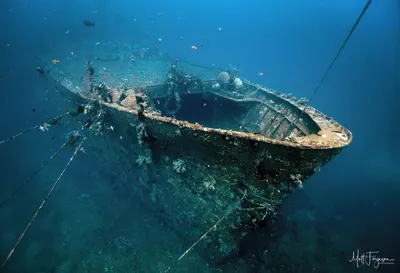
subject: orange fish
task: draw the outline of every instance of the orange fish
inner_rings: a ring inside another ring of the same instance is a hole
[[[53,59],[52,62],[54,64],[56,64],[60,62],[61,61],[57,59]]]
[[[193,50],[197,50],[198,48],[196,46],[192,45],[191,48]]]

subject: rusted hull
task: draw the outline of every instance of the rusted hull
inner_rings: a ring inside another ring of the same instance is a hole
[[[341,149],[303,149],[241,138],[228,133],[204,131],[146,117],[141,121],[136,114],[123,111],[110,107],[110,114],[118,132],[124,139],[120,142],[127,154],[123,155],[135,171],[130,187],[149,208],[164,211],[158,216],[188,242],[197,240],[203,233],[217,222],[222,216],[227,215],[226,221],[218,227],[218,240],[207,239],[207,244],[210,248],[203,254],[212,260],[223,257],[234,251],[247,231],[255,227],[259,221],[271,216],[284,199],[299,187],[296,177],[303,181],[311,175],[338,153]],[[177,167],[179,163],[183,164],[181,168]]]

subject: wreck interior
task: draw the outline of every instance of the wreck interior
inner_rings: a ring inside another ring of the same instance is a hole
[[[205,127],[214,128],[219,128],[229,130],[233,130],[247,132],[243,128],[241,121],[249,110],[247,105],[243,104],[238,104],[235,102],[224,98],[218,97],[211,93],[196,93],[192,94],[185,94],[181,96],[181,105],[174,115],[175,118],[179,120],[184,120],[193,123],[198,123]],[[159,105],[156,101],[154,105],[158,106],[158,110],[161,110],[162,115],[169,116],[165,108],[170,106],[168,103],[168,97],[157,99],[160,103]]]
[[[192,123],[197,123],[205,127],[212,128],[216,128],[260,135],[274,139],[284,139],[292,128],[295,136],[304,136],[317,133],[319,129],[318,125],[308,115],[304,113],[301,119],[296,122],[297,116],[301,113],[297,108],[288,102],[269,94],[268,97],[273,97],[275,101],[280,101],[279,105],[274,105],[255,98],[243,98],[237,99],[218,92],[208,91],[204,92],[186,93],[180,95],[179,104],[168,95],[153,98],[153,104],[156,109],[161,111],[161,115],[171,117]],[[171,109],[175,110],[171,114]],[[292,126],[295,122],[297,126]],[[293,112],[297,109],[297,113]]]

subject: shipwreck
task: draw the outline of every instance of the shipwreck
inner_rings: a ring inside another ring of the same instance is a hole
[[[54,190],[77,153],[82,150],[84,140],[101,140],[105,147],[98,147],[92,156],[102,155],[102,159],[109,153],[118,156],[118,173],[123,179],[114,179],[113,183],[121,183],[125,192],[160,221],[160,226],[171,231],[189,248],[163,271],[168,272],[189,252],[194,251],[206,261],[205,266],[223,263],[239,249],[240,243],[263,223],[275,215],[278,208],[289,195],[299,188],[316,172],[352,142],[352,133],[333,119],[311,106],[309,100],[282,93],[242,78],[236,70],[196,65],[188,62],[174,60],[156,46],[148,46],[107,41],[93,44],[84,42],[68,45],[68,50],[60,49],[61,54],[44,56],[41,60],[46,62],[35,67],[39,74],[53,82],[56,92],[66,97],[71,109],[47,121],[0,141],[1,145],[34,130],[46,131],[66,116],[70,115],[78,121],[79,128],[68,134],[64,144],[43,164],[0,203],[0,208],[6,203],[65,147],[74,146],[74,152],[0,267],[0,272],[4,268]],[[343,42],[311,97],[315,95],[370,5],[369,0]],[[202,241],[202,246],[195,247]],[[157,265],[165,267],[165,263]]]
[[[235,71],[221,71],[216,68],[199,66],[184,62],[178,62],[160,54],[150,57],[144,54],[133,64],[118,57],[97,58],[89,62],[85,60],[65,62],[52,66],[48,74],[60,91],[78,103],[87,127],[97,126],[96,133],[118,134],[109,139],[121,146],[120,157],[136,171],[126,173],[133,178],[127,186],[148,209],[163,212],[158,215],[177,234],[189,242],[194,242],[210,229],[217,235],[204,237],[208,250],[196,250],[211,260],[227,256],[236,249],[241,239],[261,222],[274,215],[280,204],[294,191],[352,141],[352,133],[333,119],[307,104],[306,100],[297,98],[240,78]],[[79,70],[80,76],[71,72]]]

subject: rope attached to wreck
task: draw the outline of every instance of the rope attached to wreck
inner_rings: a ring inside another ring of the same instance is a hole
[[[31,227],[43,207],[48,200],[51,195],[58,184],[60,180],[76,156],[82,145],[86,139],[86,137],[84,137],[84,138],[75,150],[73,154],[66,165],[46,196],[34,214],[32,218],[24,230],[21,234],[14,246],[10,251],[7,257],[4,261],[0,267],[0,272],[3,271],[3,270],[5,266],[12,256],[24,237]]]
[[[15,139],[18,137],[28,133],[33,130],[38,129],[39,129],[42,131],[46,131],[53,125],[54,125],[61,119],[65,116],[69,114],[70,114],[70,112],[66,112],[66,113],[61,114],[54,117],[48,121],[42,124],[34,126],[30,128],[15,135],[9,137],[5,139],[0,141],[0,144],[3,144],[7,142]]]
[[[11,200],[11,198],[21,190],[23,186],[31,180],[32,180],[34,176],[38,173],[53,159],[58,155],[61,150],[66,147],[67,144],[69,144],[69,140],[68,140],[54,153],[35,171],[30,175],[28,179],[27,179],[22,183],[10,194],[9,194],[7,198],[6,198],[1,202],[0,203],[0,208],[2,208],[7,202]]]
[[[81,149],[83,144],[86,140],[88,136],[84,136],[83,139],[76,148],[69,160],[55,182],[50,189],[48,193],[39,206],[31,219],[13,247],[0,267],[0,272],[4,271],[4,268],[25,236],[35,221],[40,212],[54,191],[61,179],[72,162],[76,157],[76,156]],[[62,146],[58,150],[36,171],[14,192],[1,204],[4,205],[14,194],[18,192],[21,187],[25,184],[38,172],[42,169],[68,144],[72,145],[76,143],[81,135],[77,133],[73,132],[73,133]],[[103,112],[100,110],[94,119],[92,123],[94,124],[103,116]],[[56,117],[58,117],[57,121],[62,117],[70,112]],[[89,130],[93,130],[90,125]]]
[[[356,21],[353,25],[346,38],[342,44],[334,58],[328,67],[326,71],[318,84],[310,98],[310,99],[305,105],[303,109],[297,119],[291,124],[291,128],[289,129],[287,134],[284,136],[286,137],[290,135],[303,115],[304,113],[311,103],[319,89],[334,65],[344,48],[347,43],[358,25],[364,15],[368,9],[372,1],[373,0],[368,0],[359,16],[358,17]]]
[[[228,209],[228,210],[224,215],[220,217],[216,223],[208,230],[192,245],[171,265],[163,272],[165,273],[169,272],[175,265],[179,263],[181,259],[185,257],[194,247],[204,239],[205,239],[210,232],[215,231],[217,230],[217,226],[233,211],[232,209]]]

